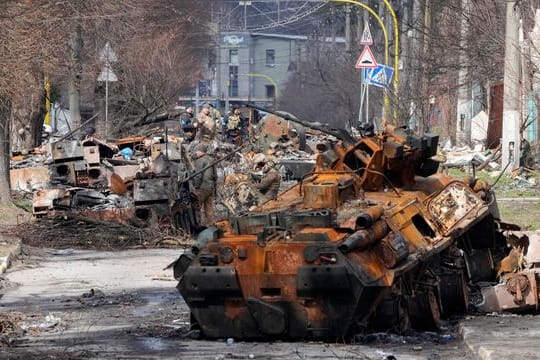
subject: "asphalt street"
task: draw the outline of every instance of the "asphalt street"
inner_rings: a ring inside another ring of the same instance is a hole
[[[193,334],[189,332],[189,310],[176,290],[171,270],[162,270],[179,255],[180,250],[163,249],[133,250],[114,252],[23,248],[24,254],[5,275],[0,300],[0,312],[18,317],[24,332],[0,352],[0,358],[19,359],[51,357],[56,358],[72,358],[209,359],[243,358],[276,359],[452,359],[502,359],[506,357],[495,357],[491,349],[498,351],[494,346],[500,343],[507,356],[523,335],[528,332],[530,341],[539,334],[532,330],[537,322],[535,317],[527,317],[526,329],[518,331],[511,324],[520,322],[521,317],[476,317],[464,321],[462,329],[468,342],[457,337],[433,333],[420,333],[414,336],[401,336],[389,334],[371,334],[363,344],[308,342],[245,342],[234,339],[203,340],[190,338]],[[516,335],[503,342],[505,331]],[[528,358],[535,358],[537,346],[529,352]],[[492,333],[487,333],[484,324],[489,324]],[[518,342],[521,348],[526,347],[525,343]]]

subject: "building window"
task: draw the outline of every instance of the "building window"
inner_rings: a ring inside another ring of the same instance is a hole
[[[238,49],[230,49],[229,52],[229,64],[232,65],[239,65],[239,58]]]
[[[273,49],[267,49],[266,52],[266,66],[271,66],[271,67],[275,66],[275,50]]]
[[[274,98],[275,96],[275,86],[273,85],[266,85],[266,97],[269,98]]]
[[[234,66],[232,65],[230,66],[229,67],[229,96],[235,97],[238,96],[238,66]]]

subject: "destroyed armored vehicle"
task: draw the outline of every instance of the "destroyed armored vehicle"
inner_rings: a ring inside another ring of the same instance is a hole
[[[435,135],[414,136],[408,130],[386,125],[378,135],[368,128],[358,140],[342,130],[330,129],[320,125],[314,127],[339,139],[330,148],[322,148],[314,168],[297,184],[280,194],[277,199],[265,203],[252,210],[219,222],[203,231],[192,250],[181,255],[174,265],[174,275],[178,282],[177,288],[189,306],[193,325],[199,327],[204,335],[211,338],[318,338],[335,339],[372,329],[436,329],[443,318],[467,311],[469,304],[469,286],[476,283],[496,280],[496,266],[506,254],[505,224],[500,222],[495,199],[488,185],[478,181],[462,182],[437,172],[439,164],[434,158],[439,138]]]

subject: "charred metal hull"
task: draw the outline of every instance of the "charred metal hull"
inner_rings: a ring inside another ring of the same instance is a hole
[[[329,246],[323,250],[324,255],[316,254],[322,244],[315,242],[285,242],[265,249],[255,245],[244,244],[243,248],[250,254],[241,266],[205,266],[193,263],[182,276],[177,287],[190,308],[193,316],[206,336],[214,338],[224,337],[251,338],[274,336],[300,339],[305,338],[324,338],[344,336],[364,318],[370,314],[370,307],[365,305],[374,303],[386,289],[376,283],[368,283],[369,276],[363,273],[334,247]],[[334,259],[332,264],[310,264],[312,258],[321,256]],[[243,271],[247,268],[257,270],[247,275]],[[300,251],[291,253],[290,246]],[[228,252],[222,247],[221,253]],[[268,260],[260,262],[264,258]]]
[[[319,155],[315,168],[296,185],[279,195],[278,199],[259,205],[255,210],[232,217],[201,233],[192,251],[181,256],[174,266],[179,291],[191,309],[192,319],[208,338],[339,338],[369,329],[404,330],[409,328],[432,329],[440,325],[441,318],[466,311],[469,304],[468,282],[494,280],[496,261],[504,244],[504,237],[497,227],[488,188],[476,188],[436,172],[432,159],[438,140],[431,136],[416,140],[390,133],[383,136],[363,137],[354,144],[349,139],[335,145],[330,156]]]

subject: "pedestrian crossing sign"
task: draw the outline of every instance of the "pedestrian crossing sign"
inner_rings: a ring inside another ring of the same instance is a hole
[[[373,69],[364,69],[363,76],[363,83],[365,84],[372,85],[378,87],[385,88],[391,83],[394,71],[393,67],[389,67],[384,65],[379,65]]]
[[[371,33],[370,28],[368,23],[366,23],[364,27],[364,28],[360,42],[361,45],[365,45],[368,46],[373,44],[373,39]]]

